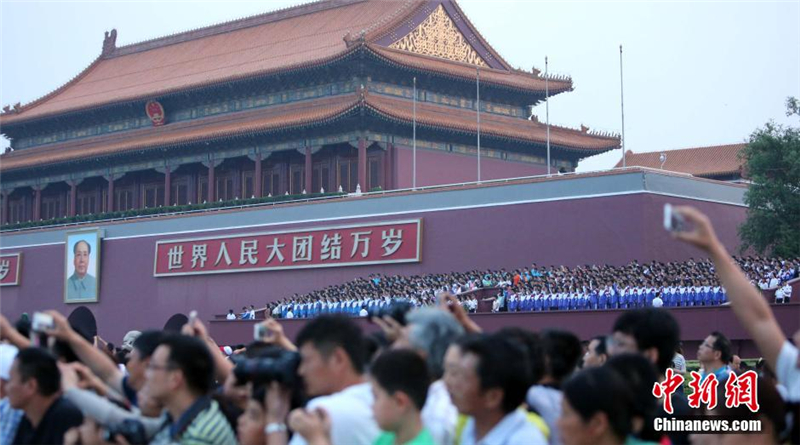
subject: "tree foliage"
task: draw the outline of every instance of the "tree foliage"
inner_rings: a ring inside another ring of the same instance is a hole
[[[747,220],[739,229],[743,243],[742,250],[752,247],[756,252],[785,257],[800,256],[800,127],[779,125],[771,121],[751,134],[747,147],[739,154],[745,162],[745,174],[752,183],[745,195],[745,201],[748,206]],[[789,97],[786,102],[787,116],[800,116],[800,109],[797,98]]]

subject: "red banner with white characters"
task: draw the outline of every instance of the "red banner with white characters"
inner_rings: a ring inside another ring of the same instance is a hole
[[[312,268],[319,268],[421,262],[421,219],[390,222],[328,227],[276,232],[267,232],[200,238],[158,241],[156,245],[154,271],[156,277]]]
[[[12,286],[19,285],[20,276],[21,258],[22,254],[19,253],[12,254],[0,255],[0,286]]]

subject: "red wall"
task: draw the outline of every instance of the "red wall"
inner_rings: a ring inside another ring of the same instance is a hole
[[[416,156],[417,172],[417,187],[424,186],[472,182],[477,180],[477,157],[462,154],[417,148]],[[546,174],[546,165],[529,164],[481,157],[481,180],[525,177]],[[413,158],[413,150],[409,147],[396,146],[396,189],[412,188]]]
[[[157,278],[153,277],[155,242],[160,239],[190,238],[190,234],[107,240],[103,241],[99,303],[85,305],[97,316],[99,330],[104,338],[115,343],[130,329],[159,328],[174,314],[197,309],[201,318],[208,319],[231,308],[238,310],[244,305],[260,305],[300,292],[306,292],[373,273],[410,275],[479,269],[520,268],[535,262],[541,265],[622,264],[634,259],[669,261],[702,256],[698,250],[673,240],[660,226],[663,203],[691,203],[710,215],[723,242],[732,249],[738,246],[736,227],[745,219],[744,207],[646,194],[628,195],[406,214],[399,217],[352,219],[356,222],[423,218],[422,263],[410,264]],[[21,286],[2,288],[2,313],[15,320],[21,313],[53,308],[69,313],[76,306],[63,304],[64,246],[60,244],[22,248]],[[269,231],[331,224],[323,222],[315,224],[275,226]],[[206,234],[257,232],[257,228],[244,231],[223,231]],[[362,199],[384,199],[379,196]]]

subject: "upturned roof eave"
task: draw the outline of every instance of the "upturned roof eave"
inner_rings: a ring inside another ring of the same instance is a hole
[[[26,118],[25,112],[0,114],[0,133],[8,135],[5,127],[13,128],[21,125],[34,123],[57,117],[73,116],[82,113],[101,110],[106,108],[124,106],[155,98],[161,99],[175,95],[195,92],[236,82],[256,79],[276,75],[289,74],[321,67],[344,60],[361,51],[366,51],[375,59],[395,67],[399,66],[420,72],[431,72],[448,79],[465,80],[472,80],[470,78],[434,69],[428,69],[418,66],[409,66],[381,55],[369,44],[363,42],[345,49],[334,55],[311,61],[307,61],[288,67],[266,70],[245,75],[230,76],[226,78],[184,87],[178,87],[114,101],[100,102],[94,104],[56,112],[46,113]],[[90,66],[74,79],[48,95],[27,105],[23,108],[34,107],[62,92],[88,73],[103,57],[99,57]],[[542,95],[543,91],[539,88],[526,88],[488,79],[481,79],[482,84],[517,92],[524,92]],[[573,90],[572,83],[552,81],[557,84],[550,88],[551,96]],[[409,53],[411,55],[424,61],[426,56]],[[442,59],[436,61],[454,64],[458,63]],[[564,84],[559,88],[558,83]]]

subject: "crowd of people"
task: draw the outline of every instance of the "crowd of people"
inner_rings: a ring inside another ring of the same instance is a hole
[[[800,400],[800,330],[793,341],[785,336],[765,299],[717,239],[707,218],[692,208],[676,208],[694,227],[675,236],[706,251],[736,316],[760,350],[764,364],[754,371],[734,360],[731,343],[722,332],[711,332],[697,351],[702,382],[717,381],[719,385],[687,396],[686,385],[676,385],[675,375],[687,372],[680,350],[680,327],[670,312],[660,308],[638,308],[622,312],[609,332],[600,332],[586,347],[568,330],[535,331],[508,327],[493,333],[484,333],[451,291],[436,295],[437,304],[422,308],[409,305],[375,319],[381,331],[366,336],[352,319],[331,313],[309,320],[291,342],[278,320],[270,318],[257,325],[255,342],[233,348],[218,345],[201,321],[192,316],[180,332],[129,331],[119,348],[102,344],[54,310],[13,325],[0,315],[0,445],[44,443],[89,444],[118,443],[184,444],[355,445],[471,445],[733,443],[800,443],[797,405]],[[686,430],[662,431],[658,426],[667,414],[721,416],[760,421],[759,431],[743,434],[732,432],[691,436]],[[742,381],[753,376],[750,398],[723,403],[731,386],[744,391]],[[693,403],[706,390],[720,395],[716,406]],[[567,276],[555,270],[546,280]]]
[[[628,309],[648,307],[680,307],[721,305],[727,302],[726,290],[716,277],[714,264],[710,259],[690,261],[662,263],[654,261],[642,264],[634,261],[622,267],[586,265],[573,268],[535,265],[511,271],[501,270],[471,271],[463,273],[433,274],[422,276],[384,276],[377,274],[302,295],[295,295],[267,305],[266,312],[276,318],[310,318],[325,314],[342,314],[355,317],[373,316],[397,301],[405,301],[415,307],[436,306],[438,293],[451,292],[468,312],[477,312],[480,302],[473,291],[483,288],[498,288],[498,294],[489,298],[493,312],[524,312],[609,309]],[[762,289],[777,289],[775,303],[790,303],[792,290],[788,282],[797,277],[800,258],[766,258],[752,256],[735,258],[736,263],[745,273],[750,283]]]

